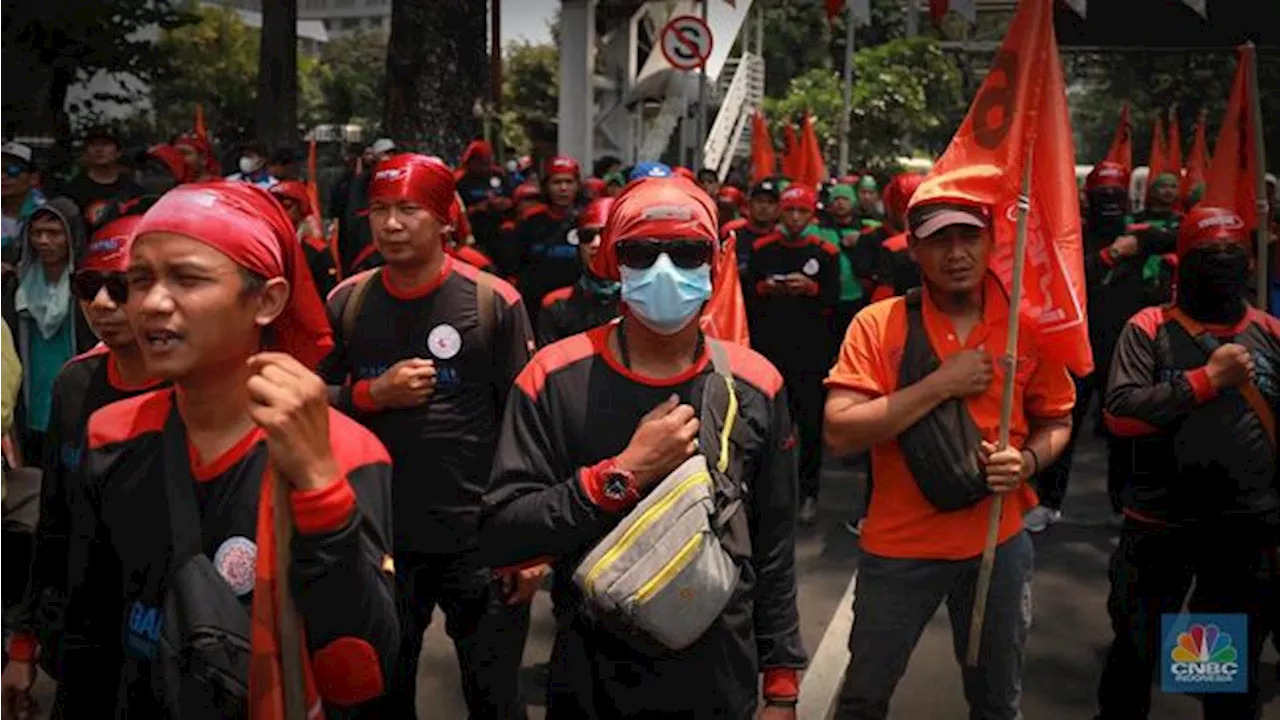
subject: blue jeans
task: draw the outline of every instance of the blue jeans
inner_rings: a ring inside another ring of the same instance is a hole
[[[981,558],[956,561],[904,559],[864,555],[860,563],[854,602],[854,621],[849,642],[851,655],[835,716],[841,720],[882,720],[888,716],[889,702],[924,629],[944,599],[950,616],[955,654],[962,667],[963,685],[972,720],[1019,720],[1023,664],[1031,616],[1030,586],[1034,561],[1034,548],[1026,532],[1021,532],[997,547],[981,640],[978,668],[964,667],[973,598]]]

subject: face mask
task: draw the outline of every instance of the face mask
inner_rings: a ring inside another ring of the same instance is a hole
[[[1177,288],[1177,303],[1192,317],[1202,322],[1220,324],[1233,324],[1241,318],[1245,309],[1244,299],[1248,284],[1250,257],[1244,249],[1239,247],[1226,250],[1197,250],[1187,253],[1179,265]]]
[[[622,299],[642,323],[659,334],[670,335],[685,327],[711,296],[710,265],[689,269],[676,268],[666,253],[662,253],[650,268],[636,269],[624,266],[620,268]]]
[[[254,173],[261,168],[262,162],[260,159],[248,156],[241,156],[238,161],[238,166],[241,173],[247,175]]]

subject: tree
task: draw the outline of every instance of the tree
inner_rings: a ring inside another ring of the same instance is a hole
[[[302,77],[311,77],[317,85],[323,101],[323,108],[319,122],[342,124],[352,123],[371,126],[381,122],[385,95],[385,79],[387,48],[387,36],[379,32],[362,32],[332,40],[323,47],[314,74],[302,73]]]
[[[145,83],[166,65],[166,56],[138,31],[149,27],[174,28],[191,19],[174,4],[140,0],[98,0],[60,9],[40,0],[6,0],[1,21],[3,27],[4,133],[54,134],[61,145],[70,146],[70,123],[64,108],[68,87],[77,80],[87,79],[101,71],[132,76]],[[126,88],[133,93],[141,90],[141,86]]]
[[[196,11],[198,21],[180,28],[162,32],[156,47],[168,60],[163,72],[158,73],[151,89],[157,128],[165,137],[191,129],[193,109],[197,103],[203,104],[210,129],[223,138],[247,137],[254,123],[256,82],[258,70],[258,36],[233,11],[218,7],[203,6]]]
[[[941,152],[965,113],[967,99],[963,96],[960,75],[953,62],[932,38],[921,37],[892,41],[854,53],[850,155],[854,166],[883,171],[893,166],[896,157],[921,150],[931,155]],[[784,98],[766,100],[766,114],[779,124],[808,111],[814,115],[816,128],[826,158],[834,158],[843,106],[841,80],[836,70],[814,69],[792,80]]]
[[[559,54],[556,46],[549,44],[536,45],[524,41],[509,43],[505,49],[503,93],[504,120],[504,136],[506,143],[524,154],[531,151],[530,137],[554,136],[558,113],[558,84]]]
[[[481,125],[474,108],[486,96],[488,87],[487,24],[487,0],[393,0],[391,30],[387,59],[387,88],[384,125],[388,133],[401,143],[455,161],[467,143],[481,133]]]
[[[292,147],[297,145],[298,139],[297,115],[298,105],[297,22],[297,0],[271,0],[262,5],[263,26],[260,37],[257,83],[257,109],[255,133],[258,139],[273,147]]]

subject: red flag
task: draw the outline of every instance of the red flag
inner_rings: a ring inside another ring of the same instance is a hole
[[[815,188],[829,177],[820,142],[817,136],[815,120],[810,114],[806,113],[801,143],[803,150],[804,163],[801,182],[810,188]]]
[[[1146,182],[1148,196],[1157,177],[1168,170],[1167,164],[1167,152],[1165,146],[1165,136],[1162,118],[1158,112],[1155,118],[1152,134],[1152,141],[1147,165],[1149,169]]]
[[[1126,174],[1132,174],[1132,127],[1130,117],[1129,104],[1127,100],[1122,107],[1120,118],[1107,155],[1105,159],[1110,162],[1115,162],[1124,167]]]
[[[1204,184],[1209,165],[1206,142],[1206,113],[1202,110],[1195,125],[1193,144],[1188,155],[1180,189],[1179,195],[1190,204],[1189,200],[1195,192],[1197,187]]]
[[[195,108],[194,123],[193,125],[196,136],[203,140],[207,141],[208,137],[205,121],[203,107],[202,103],[197,103]]]
[[[1251,47],[1243,46],[1238,49],[1238,64],[1228,104],[1214,148],[1214,157],[1208,174],[1206,191],[1201,202],[1205,205],[1233,209],[1240,215],[1249,231],[1255,230],[1257,223],[1256,203],[1257,189],[1255,185],[1256,164],[1255,145],[1257,141],[1252,120],[1254,53]]]
[[[788,178],[794,181],[803,168],[803,157],[800,153],[800,148],[792,125],[789,121],[784,127],[784,135],[785,147],[783,161],[783,172]]]
[[[846,0],[825,0],[825,6],[826,16],[829,23],[839,16],[846,6]]]
[[[766,120],[762,112],[758,110],[753,114],[752,125],[751,156],[752,168],[752,182],[757,183],[775,174],[777,161],[775,151]]]
[[[746,312],[737,262],[736,243],[736,234],[731,232],[723,240],[714,272],[716,279],[711,297],[704,309],[701,321],[702,330],[709,336],[723,341],[737,343],[746,347],[750,347]]]
[[[977,204],[991,209],[994,243],[990,267],[1007,289],[1011,284],[1019,196],[1026,164],[1031,161],[1030,208],[1027,223],[1026,261],[1020,312],[1037,333],[1046,356],[1056,358],[1081,377],[1093,370],[1087,327],[1081,227],[1074,169],[1074,154],[1063,75],[1053,24],[1053,0],[1021,0],[996,59],[966,117],[944,153],[914,195],[910,204],[946,200]]]
[[[1183,158],[1181,145],[1180,122],[1176,111],[1171,110],[1169,124],[1169,139],[1166,156],[1166,167],[1168,171],[1180,176],[1183,165]]]

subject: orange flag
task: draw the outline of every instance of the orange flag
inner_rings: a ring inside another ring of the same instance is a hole
[[[757,183],[775,174],[777,161],[773,144],[765,118],[762,112],[758,110],[753,114],[752,125],[751,156],[752,168],[752,182]]]
[[[1168,171],[1167,162],[1167,152],[1165,144],[1166,138],[1162,118],[1158,112],[1155,118],[1152,134],[1152,142],[1148,160],[1147,193],[1149,194],[1156,178],[1161,174]]]
[[[1021,0],[994,64],[957,132],[912,199],[912,206],[929,201],[947,200],[977,204],[991,209],[994,243],[990,267],[1007,289],[1011,287],[1018,211],[1017,203],[1027,166],[1031,162],[1024,276],[1019,308],[1030,329],[1037,332],[1045,355],[1059,360],[1080,377],[1094,369],[1088,334],[1080,217],[1074,170],[1075,159],[1061,63],[1053,27],[1053,0]]]
[[[783,172],[788,178],[794,181],[803,168],[803,157],[800,152],[800,148],[792,125],[789,121],[784,127],[784,135],[785,147],[783,161]]]
[[[1195,192],[1197,187],[1204,184],[1209,165],[1206,142],[1206,113],[1202,110],[1198,118],[1194,131],[1193,142],[1186,163],[1179,194],[1185,201],[1189,200]]]
[[[820,142],[817,136],[815,121],[811,115],[806,112],[802,134],[801,144],[803,161],[803,168],[797,181],[811,188],[815,188],[829,177],[825,161],[822,154]]]
[[[750,346],[746,312],[737,261],[736,244],[736,234],[731,232],[723,240],[714,272],[716,279],[711,297],[706,305],[700,322],[703,330],[708,336],[728,342],[733,342],[746,347]]]
[[[207,140],[208,136],[204,115],[204,112],[202,103],[197,103],[195,108],[194,123],[194,132],[198,138]]]
[[[1168,171],[1180,176],[1183,165],[1183,157],[1181,145],[1180,122],[1176,111],[1171,109],[1169,124],[1169,139],[1167,147],[1166,164]]]
[[[1244,221],[1249,232],[1257,226],[1255,176],[1256,171],[1255,146],[1257,140],[1252,119],[1254,53],[1251,47],[1243,46],[1238,49],[1238,64],[1228,104],[1214,148],[1214,157],[1208,174],[1206,191],[1201,202],[1206,205],[1234,209]]]
[[[1120,118],[1110,147],[1106,157],[1106,161],[1118,163],[1124,167],[1126,174],[1130,174],[1132,170],[1132,127],[1130,117],[1129,104],[1127,100],[1122,107]]]

